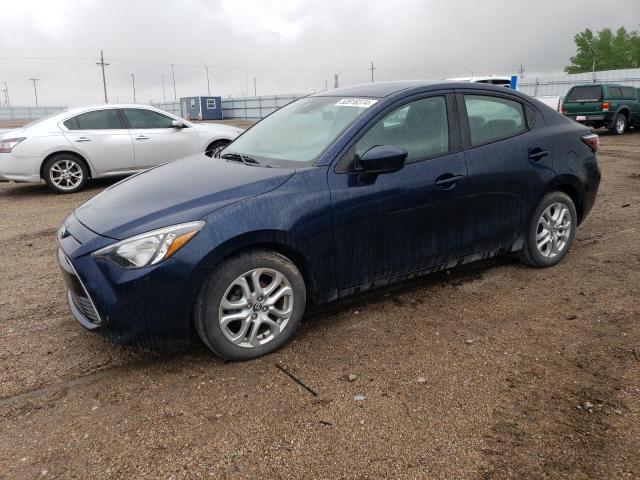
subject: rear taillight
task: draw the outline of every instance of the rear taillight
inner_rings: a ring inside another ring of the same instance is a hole
[[[561,103],[559,107],[560,114],[561,113],[565,113],[565,109],[564,104]]]
[[[15,146],[19,143],[25,139],[25,137],[21,137],[17,138],[12,138],[8,139],[0,140],[0,153],[10,153]]]
[[[590,134],[581,137],[583,142],[589,146],[594,152],[597,152],[599,148],[599,136],[596,134]]]
[[[602,111],[608,111],[609,109],[609,102],[603,102],[602,105]]]

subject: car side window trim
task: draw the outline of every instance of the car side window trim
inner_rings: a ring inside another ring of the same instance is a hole
[[[458,107],[458,111],[460,123],[460,130],[462,141],[462,146],[463,150],[481,147],[520,136],[530,132],[534,127],[535,123],[530,125],[527,116],[526,109],[530,107],[536,112],[536,121],[540,116],[539,111],[534,107],[516,96],[506,95],[497,92],[489,91],[460,89],[456,91],[455,95]],[[472,144],[467,111],[464,96],[469,95],[495,97],[515,102],[521,104],[525,121],[526,129],[510,135],[479,144]]]
[[[361,129],[342,150],[337,156],[338,160],[335,165],[334,172],[340,174],[346,174],[355,173],[350,167],[354,159],[355,151],[355,145],[379,122],[383,120],[386,116],[408,104],[419,100],[437,97],[444,97],[447,116],[447,121],[449,148],[447,152],[415,158],[411,162],[407,162],[408,165],[427,161],[456,153],[462,151],[459,122],[459,116],[455,97],[452,90],[445,90],[417,94],[401,99],[387,107],[368,122],[365,128]]]
[[[129,108],[122,108],[118,109],[121,120],[126,126],[129,130],[169,130],[173,128],[172,126],[162,127],[147,126],[143,127],[133,127],[130,122],[124,110],[135,110],[149,112],[163,117],[168,119],[172,121],[176,120],[176,119],[165,114],[157,111],[145,108],[127,107]],[[184,121],[185,128],[189,127]]]

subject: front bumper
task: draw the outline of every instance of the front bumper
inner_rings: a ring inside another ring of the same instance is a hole
[[[90,253],[116,241],[99,235],[84,227],[73,215],[65,223],[66,236],[59,238],[60,245],[58,255],[67,287],[67,297],[71,312],[81,325],[90,330],[118,343],[148,345],[185,343],[191,340],[191,311],[201,284],[210,272],[209,268],[197,268],[186,262],[173,257],[154,266],[130,270],[124,269],[107,260],[93,258]]]
[[[17,156],[12,153],[0,153],[0,180],[22,182],[41,182],[40,169],[42,158],[29,156]]]

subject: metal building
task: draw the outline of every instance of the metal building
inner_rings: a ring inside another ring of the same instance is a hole
[[[221,97],[217,96],[197,96],[195,97],[184,97],[180,99],[181,111],[181,116],[188,120],[223,120],[222,104]]]

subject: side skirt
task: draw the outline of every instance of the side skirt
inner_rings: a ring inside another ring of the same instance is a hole
[[[339,291],[339,298],[343,298],[375,288],[386,286],[399,282],[412,279],[440,271],[454,268],[458,266],[477,261],[484,260],[503,254],[516,251],[515,245],[510,245],[490,250],[484,253],[469,255],[434,266],[425,269],[413,271],[405,274],[388,277],[380,280]]]

